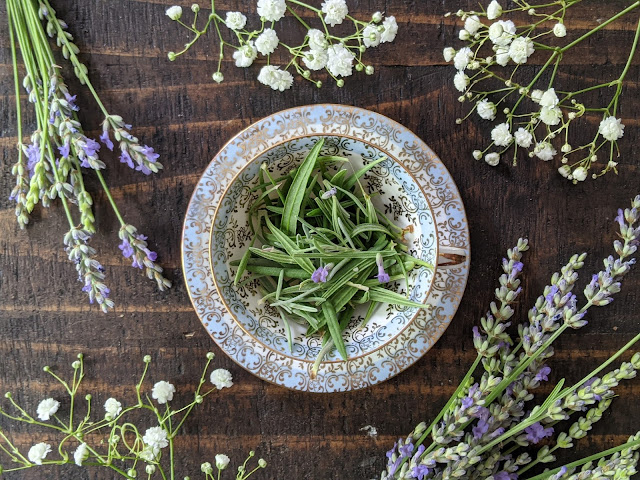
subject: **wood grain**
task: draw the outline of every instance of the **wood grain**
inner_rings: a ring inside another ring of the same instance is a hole
[[[475,6],[473,1],[389,0],[349,0],[351,11],[361,18],[380,9],[396,16],[401,26],[397,40],[365,55],[376,68],[375,75],[349,78],[341,90],[329,83],[319,90],[297,78],[293,89],[281,95],[256,83],[257,67],[238,69],[225,59],[225,82],[218,86],[209,80],[218,54],[212,39],[204,41],[185,57],[170,64],[165,52],[178,48],[187,38],[163,14],[175,0],[55,0],[59,15],[69,22],[91,76],[107,108],[134,124],[134,133],[158,150],[166,167],[159,175],[146,178],[128,170],[107,154],[107,179],[126,218],[148,236],[175,287],[163,294],[125,263],[117,247],[117,224],[94,180],[88,186],[95,195],[99,236],[92,242],[106,268],[117,310],[105,316],[88,305],[62,248],[63,216],[59,206],[36,213],[27,231],[18,230],[8,196],[13,184],[9,169],[15,154],[16,130],[10,53],[6,27],[0,33],[0,392],[9,391],[32,412],[43,397],[63,395],[42,370],[44,364],[66,373],[76,353],[84,351],[89,372],[86,386],[100,406],[109,395],[131,399],[144,354],[152,354],[153,363],[146,389],[161,378],[173,381],[177,386],[176,402],[185,401],[196,386],[206,351],[217,353],[215,364],[233,371],[235,386],[206,401],[187,423],[177,446],[185,473],[198,479],[199,464],[224,451],[237,463],[252,448],[271,465],[255,479],[368,479],[378,476],[385,463],[384,452],[419,421],[432,419],[455,388],[474,357],[470,331],[491,301],[503,252],[521,236],[529,237],[533,248],[526,256],[523,300],[516,308],[524,314],[550,278],[574,252],[588,251],[584,279],[601,267],[600,259],[610,253],[615,212],[640,191],[639,170],[640,66],[637,57],[631,66],[620,112],[627,129],[621,142],[620,175],[572,186],[554,173],[558,166],[521,157],[518,167],[502,165],[494,169],[472,159],[471,151],[488,139],[488,127],[475,119],[458,126],[454,120],[465,112],[452,85],[452,69],[441,60],[442,47],[457,43],[454,17],[444,19],[444,12]],[[398,377],[368,390],[344,394],[306,395],[264,383],[233,364],[209,339],[191,308],[180,270],[181,222],[199,175],[221,146],[236,132],[258,119],[285,108],[319,102],[350,104],[380,112],[412,129],[439,154],[460,188],[470,222],[473,258],[468,286],[460,309],[444,336],[422,360]],[[631,272],[613,305],[590,313],[588,327],[562,336],[552,363],[553,378],[579,379],[633,336],[640,325],[640,271]],[[622,68],[638,17],[634,14],[612,25],[576,50],[558,80],[575,89],[618,76]],[[573,453],[574,457],[617,444],[638,430],[640,381],[622,384],[612,409]],[[628,2],[587,0],[568,27],[575,36],[623,8]],[[108,472],[73,467],[8,474],[6,479],[113,479]],[[89,133],[97,134],[101,118],[87,91],[68,75],[70,88],[77,93],[81,119]],[[0,421],[0,428],[24,447],[44,439],[40,430]],[[227,0],[216,2],[220,11],[239,10],[255,13],[255,1]],[[361,428],[374,425],[379,435],[370,438]],[[299,31],[287,22],[287,34],[294,40]],[[587,141],[589,132],[584,128],[574,142]],[[24,116],[30,131],[35,121],[30,112]],[[534,74],[539,65],[531,64],[522,69]],[[1,4],[0,18],[6,18],[5,4]]]

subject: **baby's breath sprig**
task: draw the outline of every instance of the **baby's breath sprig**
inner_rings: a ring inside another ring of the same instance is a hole
[[[524,0],[516,0],[513,8],[505,11],[497,0],[492,0],[485,11],[484,7],[477,11],[459,11],[454,14],[464,21],[464,28],[459,31],[459,37],[466,45],[458,49],[447,47],[443,52],[445,60],[453,63],[457,71],[453,79],[455,88],[462,93],[458,101],[471,104],[469,113],[456,121],[461,123],[475,113],[482,119],[496,122],[491,132],[491,143],[486,147],[472,151],[476,160],[483,159],[491,166],[497,166],[502,156],[512,149],[515,166],[519,149],[528,151],[528,156],[550,162],[560,151],[562,164],[558,169],[560,174],[575,184],[584,180],[590,175],[594,179],[611,171],[617,172],[619,151],[617,143],[623,136],[625,127],[617,116],[623,85],[636,51],[640,37],[640,19],[637,26],[626,63],[618,78],[575,91],[567,90],[557,79],[565,55],[574,47],[611,23],[635,11],[640,5],[640,1],[636,1],[571,42],[562,43],[567,34],[568,10],[583,0],[559,0],[537,4]],[[576,120],[589,115],[600,115],[600,124],[591,142],[577,147],[570,144],[571,132],[577,128]],[[587,93],[614,88],[610,102],[603,105],[588,105]],[[542,65],[531,79],[521,75],[520,66],[526,64],[533,55],[542,57]],[[516,20],[526,14],[531,21],[518,25],[506,16],[512,16]],[[603,148],[606,161],[601,158]]]
[[[211,77],[219,84],[225,79],[221,69],[226,47],[233,50],[233,58],[237,67],[246,68],[251,66],[259,55],[266,57],[266,64],[261,69],[257,78],[259,82],[276,90],[283,91],[292,87],[294,79],[291,70],[320,88],[323,83],[311,73],[325,70],[339,88],[344,85],[344,78],[352,75],[354,69],[372,76],[375,67],[363,63],[362,56],[366,50],[395,39],[398,28],[395,16],[383,17],[382,12],[375,12],[369,21],[361,21],[349,15],[346,0],[324,0],[320,9],[298,0],[257,0],[257,9],[261,24],[258,30],[247,30],[247,17],[240,12],[227,12],[224,19],[216,12],[215,2],[211,1],[211,12],[201,30],[197,26],[200,6],[194,3],[191,8],[194,15],[191,26],[182,21],[183,9],[179,6],[172,6],[165,11],[167,16],[193,34],[193,38],[179,52],[168,52],[169,61],[173,61],[188,51],[213,25],[219,41],[219,51],[217,69]],[[287,12],[299,22],[307,32],[302,44],[292,46],[282,43],[274,29],[275,23],[281,20]],[[271,55],[279,46],[287,50],[292,59],[283,67],[271,65]],[[343,37],[334,35],[329,28],[341,24],[346,20],[352,23],[355,32]],[[296,12],[300,8],[308,10],[318,17],[320,28],[313,28]],[[226,40],[221,26],[232,31],[232,41]]]
[[[163,269],[156,263],[156,254],[148,249],[145,237],[136,233],[136,229],[125,221],[113,199],[102,173],[107,166],[100,157],[101,143],[86,135],[77,115],[76,96],[70,93],[61,74],[61,68],[56,62],[47,37],[53,38],[61,49],[63,57],[70,62],[78,79],[87,86],[105,117],[100,141],[110,150],[115,149],[110,134],[119,144],[121,162],[147,175],[162,168],[153,149],[140,143],[137,138],[130,134],[131,125],[127,125],[120,116],[109,114],[88,78],[88,70],[77,57],[79,51],[64,21],[58,19],[48,0],[7,0],[7,7],[16,93],[16,105],[18,125],[18,158],[12,169],[17,182],[9,198],[16,201],[16,214],[19,226],[24,229],[29,221],[29,215],[38,203],[47,208],[56,197],[61,200],[69,227],[64,243],[70,259],[75,262],[83,288],[92,303],[97,302],[105,313],[115,305],[108,297],[109,290],[104,284],[104,271],[93,255],[97,253],[87,242],[96,233],[93,198],[85,188],[84,175],[90,170],[96,175],[122,228],[134,232],[128,240],[136,251],[133,266],[140,268],[144,265],[148,277],[155,280],[162,291],[172,284],[161,275]],[[36,112],[37,126],[28,145],[23,142],[17,50],[18,44],[26,72],[22,83]]]
[[[640,368],[640,351],[611,371],[610,367],[640,339],[639,333],[612,356],[583,378],[567,387],[567,379],[561,379],[545,400],[536,401],[533,391],[548,380],[551,369],[545,362],[554,354],[552,344],[565,330],[582,328],[588,323],[584,318],[589,308],[608,305],[620,290],[622,280],[635,263],[634,255],[640,243],[640,195],[633,199],[631,207],[618,212],[619,238],[613,245],[616,256],[604,258],[604,269],[594,275],[584,290],[585,304],[579,308],[577,296],[573,291],[586,255],[574,255],[561,270],[553,275],[550,282],[513,337],[508,330],[514,312],[510,306],[520,292],[518,275],[522,269],[521,253],[529,247],[522,239],[503,261],[504,274],[500,278],[501,287],[495,293],[502,306],[492,303],[489,312],[481,320],[481,328],[474,327],[473,334],[477,358],[446,405],[429,426],[422,424],[405,440],[399,440],[387,454],[387,467],[381,476],[381,480],[448,478],[491,478],[498,480],[526,478],[524,474],[534,467],[555,462],[557,449],[571,449],[576,441],[586,436],[610,405],[620,382],[634,378]],[[626,479],[635,473],[640,445],[640,433],[623,445],[569,464],[533,478],[571,479],[602,478],[603,472],[608,471],[612,477]],[[565,431],[557,431],[559,423],[579,416]],[[547,439],[541,449],[534,448],[542,439]],[[484,372],[476,373],[481,364]]]
[[[96,412],[92,405],[93,395],[87,393],[81,400],[79,392],[81,383],[85,376],[84,357],[80,353],[72,364],[73,376],[69,383],[47,366],[43,369],[61,385],[69,397],[69,402],[62,402],[52,398],[43,399],[38,405],[34,417],[27,408],[20,406],[9,391],[4,396],[11,405],[11,411],[0,406],[0,416],[12,421],[35,425],[46,432],[43,436],[48,440],[36,443],[25,454],[0,428],[0,474],[20,471],[41,466],[73,464],[80,466],[96,466],[110,469],[114,474],[129,480],[143,477],[148,479],[159,478],[163,480],[188,477],[178,477],[175,460],[174,441],[184,423],[194,408],[203,403],[206,396],[233,385],[231,373],[224,369],[208,370],[215,354],[209,352],[206,357],[207,361],[191,401],[182,408],[172,408],[172,402],[176,387],[167,381],[156,382],[150,392],[151,398],[142,392],[152,358],[147,354],[143,359],[144,368],[139,381],[135,387],[135,402],[127,406],[115,398],[108,398],[104,404],[104,412],[100,418],[96,418]],[[218,453],[215,457],[216,477],[212,476],[215,468],[208,462],[202,463],[201,470],[207,480],[220,479],[222,471],[226,470],[230,462],[229,456]],[[266,467],[266,460],[259,459],[255,468],[250,469],[247,464],[256,454],[252,451],[237,471],[236,480],[245,480],[258,470]],[[60,439],[56,449],[49,442],[56,436]],[[84,415],[79,412],[82,399],[86,403]],[[206,388],[207,373],[214,388]],[[140,412],[149,414],[141,420]],[[162,455],[168,452],[168,460]],[[51,459],[50,454],[58,456]]]

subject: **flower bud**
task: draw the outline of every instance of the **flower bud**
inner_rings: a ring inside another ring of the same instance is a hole
[[[151,475],[155,473],[156,469],[155,465],[149,464],[147,464],[145,470],[148,475]]]
[[[176,21],[180,19],[182,15],[182,8],[179,6],[173,6],[169,8],[168,8],[165,13],[170,19]]]
[[[344,86],[344,81],[343,79],[339,79],[336,83],[336,85],[340,88]]]
[[[322,86],[322,81],[317,81],[316,83],[316,87],[319,88],[323,87]]]
[[[202,473],[208,474],[212,474],[213,470],[211,463],[207,462],[201,464],[201,469]]]
[[[195,3],[191,5],[191,9],[194,13],[198,13],[200,10],[200,6],[197,4]]]
[[[356,64],[355,69],[359,72],[363,70],[364,69],[363,65],[359,63],[360,64]]]
[[[137,471],[134,469],[130,469],[127,471],[127,475],[133,478],[135,478],[137,475]]]
[[[213,360],[213,359],[215,356],[216,355],[212,352],[208,352],[206,355],[206,358],[209,360]]]
[[[224,79],[223,73],[218,71],[218,72],[213,73],[212,78],[216,83],[221,83]]]
[[[262,458],[261,457],[258,461],[258,466],[261,468],[266,468],[267,464],[267,462]]]
[[[561,147],[561,152],[564,153],[568,153],[570,152],[572,148],[570,144],[566,143]]]
[[[482,152],[479,150],[475,150],[474,149],[473,154],[474,159],[479,160],[482,158]]]
[[[143,362],[148,364],[149,363],[151,362],[151,356],[149,355],[145,355],[143,358]]]
[[[464,29],[461,29],[459,33],[459,39],[463,41],[466,41],[470,39],[470,35],[468,31]]]
[[[372,21],[375,23],[379,23],[382,21],[383,17],[382,13],[379,10],[372,15]]]
[[[374,72],[374,67],[370,65],[365,67],[365,72],[367,75],[372,75]]]

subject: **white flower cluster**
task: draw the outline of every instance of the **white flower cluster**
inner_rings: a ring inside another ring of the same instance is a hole
[[[343,77],[351,76],[354,69],[371,75],[375,72],[373,66],[363,64],[360,59],[365,50],[395,40],[399,28],[394,16],[384,17],[381,12],[375,12],[368,23],[350,17],[346,0],[324,0],[319,9],[297,1],[297,6],[308,8],[322,18],[322,29],[308,28],[306,36],[301,46],[293,47],[281,44],[276,31],[266,26],[282,19],[286,13],[287,7],[285,0],[257,0],[257,10],[263,27],[256,31],[247,31],[247,18],[243,13],[236,11],[226,13],[224,20],[214,10],[209,17],[210,21],[202,31],[195,28],[199,8],[196,3],[192,9],[195,14],[193,27],[187,27],[198,36],[180,52],[169,52],[168,57],[172,61],[187,51],[194,42],[207,31],[210,23],[214,23],[220,39],[220,59],[217,70],[211,77],[217,83],[224,81],[224,76],[220,70],[225,45],[232,45],[223,39],[219,27],[220,23],[234,32],[238,42],[232,54],[236,67],[249,68],[260,55],[267,57],[267,64],[262,67],[258,76],[258,81],[274,90],[283,91],[291,88],[294,82],[294,77],[288,69],[293,69],[304,78],[321,87],[322,81],[313,79],[311,73],[325,69],[335,79],[337,86],[343,86],[344,82]],[[270,56],[280,46],[285,47],[294,58],[284,69],[270,63]],[[356,32],[343,38],[337,37],[330,33],[327,26],[332,27],[343,24],[347,20],[352,22]],[[183,12],[180,6],[172,6],[166,10],[166,15],[186,27],[181,20]],[[305,27],[308,25],[295,16]]]
[[[82,412],[83,421],[56,416],[62,404],[54,398],[46,398],[39,403],[36,409],[39,426],[50,428],[51,434],[64,433],[65,437],[57,448],[46,442],[39,442],[31,446],[26,455],[20,454],[18,449],[7,436],[3,436],[3,450],[15,454],[13,462],[19,464],[16,471],[42,465],[68,465],[70,457],[78,467],[88,464],[110,467],[113,461],[133,462],[133,466],[117,471],[127,478],[138,478],[137,466],[144,465],[144,471],[150,478],[159,467],[163,449],[170,447],[171,453],[170,471],[165,470],[167,478],[175,476],[173,440],[192,409],[203,402],[206,396],[220,390],[234,386],[232,375],[228,370],[221,368],[210,371],[209,378],[214,388],[204,388],[205,379],[214,354],[210,352],[205,356],[208,360],[195,393],[188,405],[174,409],[170,404],[176,392],[175,385],[166,381],[158,381],[153,386],[149,396],[141,391],[147,372],[147,367],[136,385],[137,402],[125,408],[117,398],[109,397],[104,403],[104,419],[96,421],[90,421],[92,395],[85,395],[88,413]],[[58,376],[53,375],[67,390],[71,397],[72,406],[80,400],[75,396],[84,375],[74,376],[72,383],[67,383]],[[139,418],[125,418],[133,412],[152,412],[153,424],[144,429],[131,422]],[[15,408],[24,414],[20,417],[6,416],[20,422],[35,423],[27,411],[18,405],[9,392],[4,397],[9,399]],[[214,467],[221,471],[227,469],[231,460],[226,454],[216,454]],[[267,464],[263,459],[259,459],[257,468],[244,472],[240,466],[243,479],[247,479],[259,469],[266,468]],[[205,461],[200,468],[208,475],[213,474],[214,466]],[[83,370],[82,354],[72,364],[74,371]],[[67,451],[68,443],[77,442],[72,453]],[[142,359],[147,366],[151,362],[151,357],[147,355]],[[48,455],[57,450],[58,455],[53,459]],[[7,471],[0,461],[0,472]],[[53,419],[56,423],[43,423]],[[155,403],[166,406],[160,409]],[[50,372],[49,367],[44,367],[44,371]],[[254,452],[250,452],[249,459],[254,456]]]
[[[545,35],[558,40],[567,35],[564,11],[551,13],[546,17],[537,8],[533,13],[525,2],[508,12],[522,11],[535,16],[536,23],[519,26],[507,17],[499,0],[492,0],[482,12],[456,12],[465,24],[457,36],[466,44],[459,48],[447,47],[442,51],[445,62],[452,62],[456,70],[453,80],[454,88],[461,93],[458,101],[471,103],[480,118],[492,122],[504,114],[491,129],[491,144],[485,150],[474,150],[473,157],[478,160],[483,158],[490,166],[497,166],[503,154],[514,146],[514,164],[518,148],[528,150],[530,157],[536,157],[544,161],[551,161],[558,153],[555,138],[566,138],[560,149],[563,166],[558,169],[561,175],[574,182],[584,181],[588,176],[588,170],[597,160],[596,151],[605,143],[597,140],[599,135],[607,142],[617,142],[625,134],[622,121],[606,108],[595,139],[585,146],[574,148],[567,142],[571,122],[584,115],[588,109],[575,98],[579,93],[556,92],[552,82],[563,55],[552,43],[552,48],[543,43]],[[526,63],[538,48],[552,56],[542,69],[550,65],[554,68],[551,83],[544,89],[535,89],[534,85],[542,72],[536,72],[537,76],[529,83],[516,81],[519,66]],[[575,164],[568,165],[568,155],[581,151],[588,153]],[[614,169],[617,164],[612,157],[601,173]],[[494,83],[488,91],[480,87],[485,81]],[[513,106],[506,104],[511,95],[517,96]],[[505,73],[503,69],[511,64],[514,71]],[[503,82],[503,88],[495,88],[495,81]],[[489,45],[492,50],[483,53]],[[541,34],[537,28],[545,29]],[[604,83],[600,88],[612,84]],[[549,28],[550,21],[556,22]],[[616,105],[613,100],[608,106]],[[561,8],[569,8],[564,3]]]

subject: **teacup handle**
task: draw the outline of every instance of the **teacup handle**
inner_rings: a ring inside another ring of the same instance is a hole
[[[440,245],[438,251],[439,251],[438,264],[438,268],[451,268],[456,267],[466,262],[467,258],[467,251],[461,248],[449,246],[444,246]]]

